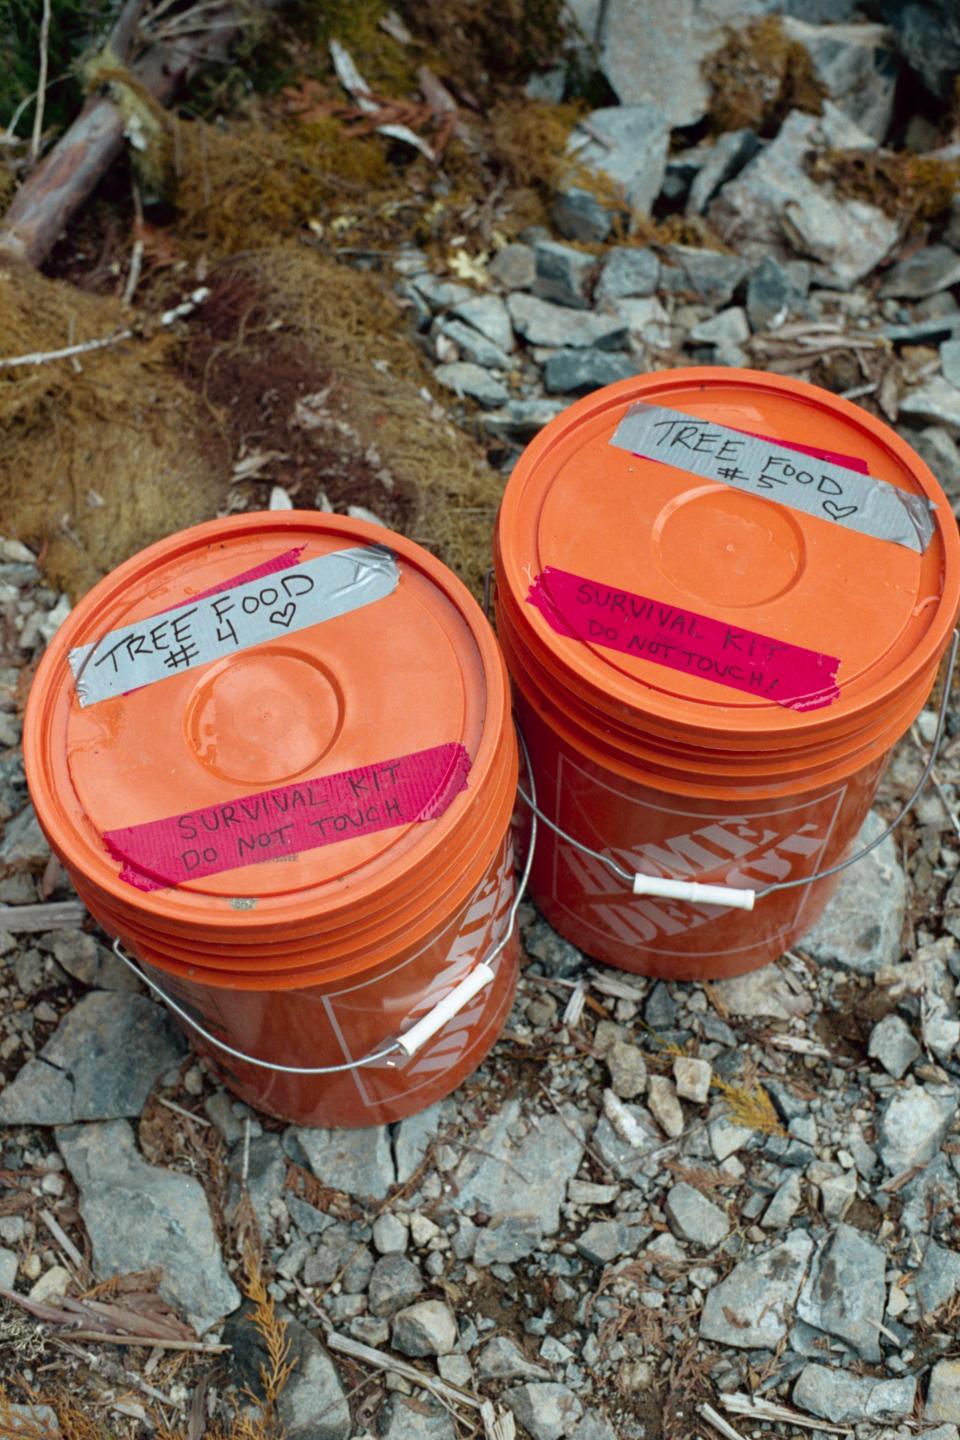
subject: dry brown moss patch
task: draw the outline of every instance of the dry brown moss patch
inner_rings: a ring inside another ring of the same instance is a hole
[[[906,152],[829,150],[812,158],[809,167],[814,180],[831,182],[841,195],[871,202],[892,217],[902,219],[907,225],[932,222],[945,216],[960,188],[960,161],[946,161],[934,156]]]
[[[742,29],[730,32],[724,45],[705,61],[703,73],[712,91],[708,112],[710,128],[716,133],[748,127],[763,136],[774,136],[789,111],[798,109],[820,114],[826,92],[817,77],[808,51],[801,43],[789,39],[779,18],[772,15],[753,22]]]

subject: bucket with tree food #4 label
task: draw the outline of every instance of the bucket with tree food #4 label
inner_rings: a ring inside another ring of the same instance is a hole
[[[183,532],[137,555],[94,587],[59,630],[37,671],[26,716],[23,747],[31,794],[40,823],[87,906],[236,1094],[281,1119],[307,1125],[362,1126],[396,1120],[427,1107],[449,1092],[481,1062],[505,1023],[517,982],[516,891],[510,830],[519,763],[504,663],[483,613],[457,578],[420,547],[379,527],[329,514],[283,512],[232,517]]]
[[[759,967],[789,948],[818,918],[837,880],[821,874],[849,857],[890,753],[928,698],[956,621],[960,588],[960,542],[950,506],[926,465],[889,427],[847,401],[791,378],[732,369],[697,368],[662,372],[601,389],[557,417],[529,444],[506,486],[495,537],[497,623],[535,776],[542,824],[531,876],[532,896],[554,928],[587,953],[629,971],[676,979],[723,977]]]

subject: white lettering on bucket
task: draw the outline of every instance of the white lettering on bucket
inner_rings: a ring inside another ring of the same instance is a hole
[[[610,855],[628,870],[745,888],[760,888],[774,882],[797,878],[815,872],[832,834],[846,789],[844,785],[812,802],[732,817],[654,805],[609,785],[561,755],[558,766],[553,813],[559,825],[587,845]],[[558,839],[555,843],[552,888],[553,902],[581,925],[626,944],[642,946],[651,954],[685,958],[689,951],[671,948],[670,941],[732,913],[731,908],[632,895],[625,883],[600,862]],[[580,804],[578,796],[588,796],[600,786],[618,796],[617,806],[632,805],[636,811],[635,834],[649,833],[653,812],[658,832],[668,831],[666,839],[625,848],[610,844],[610,837],[598,833],[590,817],[591,809]],[[798,922],[810,895],[810,887],[797,887],[795,908],[776,933],[785,935]],[[716,954],[733,954],[752,945],[719,948],[711,940],[708,947]],[[563,902],[572,890],[578,896],[576,911]],[[823,807],[832,803],[825,822]]]
[[[321,1000],[346,1062],[358,1058],[351,1050],[344,1033],[355,1021],[356,1012],[367,1010],[381,1017],[385,1011],[383,991],[395,976],[418,961],[426,949],[443,948],[446,936],[450,937],[446,960],[428,987],[396,1014],[396,1030],[405,1028],[423,1016],[450,992],[504,934],[514,894],[514,862],[512,841],[507,842],[502,863],[495,875],[485,880],[463,910],[451,920],[439,937],[385,974],[324,996]],[[421,1050],[408,1059],[391,1055],[392,1069],[404,1077],[404,1093],[411,1094],[433,1080],[436,1075],[455,1066],[471,1045],[476,1047],[496,1024],[500,1006],[491,1001],[496,992],[495,984],[484,989]],[[354,1070],[352,1077],[364,1107],[382,1104],[382,1097],[371,1093],[371,1073],[383,1068],[383,1063]],[[489,1011],[489,1021],[478,1030],[485,1010]]]

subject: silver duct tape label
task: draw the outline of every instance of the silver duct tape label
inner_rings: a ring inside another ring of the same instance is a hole
[[[655,405],[636,403],[625,413],[609,443],[648,459],[660,461],[705,479],[725,483],[855,531],[923,553],[933,536],[932,501],[829,460],[819,459],[775,441],[757,438],[744,432]]]
[[[290,633],[321,623],[385,598],[395,590],[399,579],[396,557],[386,546],[372,545],[341,550],[200,598],[115,630],[94,644],[74,648],[68,655],[80,706],[88,706]]]

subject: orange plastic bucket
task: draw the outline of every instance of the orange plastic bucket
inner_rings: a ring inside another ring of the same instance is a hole
[[[495,537],[497,621],[544,818],[531,875],[532,896],[551,924],[586,953],[630,971],[676,979],[720,977],[756,968],[781,954],[818,918],[837,880],[819,876],[849,855],[890,753],[930,695],[960,604],[960,542],[951,508],[927,466],[889,427],[839,397],[786,377],[725,368],[696,368],[631,379],[595,392],[552,421],[525,450],[506,486]],[[689,886],[723,886],[704,896]]]
[[[230,517],[182,532],[136,556],[93,588],[58,632],[38,669],[27,712],[23,742],[28,779],[39,821],[92,914],[133,956],[231,1088],[255,1106],[297,1124],[360,1126],[396,1120],[435,1103],[478,1065],[505,1024],[517,981],[516,889],[509,829],[517,779],[517,755],[504,662],[482,612],[455,576],[419,546],[370,524],[327,514],[280,512]]]

